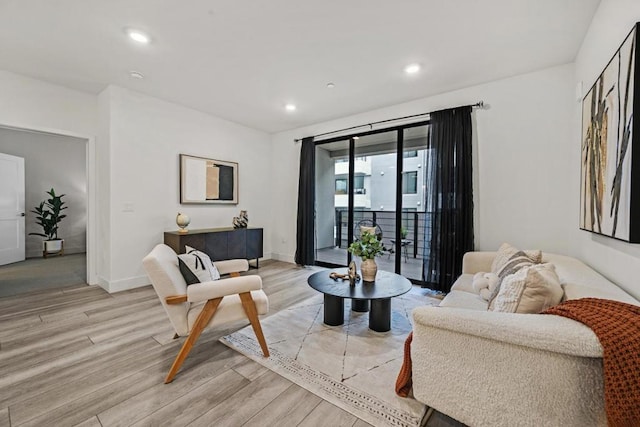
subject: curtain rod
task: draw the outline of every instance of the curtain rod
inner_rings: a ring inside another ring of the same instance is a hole
[[[428,112],[427,113],[423,113],[406,116],[390,119],[383,120],[365,124],[328,132],[323,133],[313,136],[314,139],[324,136],[330,135],[369,126],[372,131],[374,125],[396,121],[419,117],[430,115],[432,113]],[[478,108],[482,109],[484,106],[484,102],[481,100],[474,104],[466,105],[474,108]],[[294,144],[300,142],[303,138],[294,139]],[[457,108],[464,107],[465,106],[461,106]]]

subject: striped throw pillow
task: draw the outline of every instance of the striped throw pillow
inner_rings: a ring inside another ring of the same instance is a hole
[[[502,283],[506,277],[516,273],[521,269],[533,266],[535,264],[539,264],[541,260],[541,256],[533,258],[523,251],[517,251],[510,256],[500,267],[496,273],[498,277],[498,284],[490,296],[488,309],[493,311],[494,301],[500,290]]]

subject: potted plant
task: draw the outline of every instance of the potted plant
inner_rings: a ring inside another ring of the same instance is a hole
[[[402,239],[406,239],[406,238],[408,234],[408,230],[403,226],[402,228],[401,226],[401,237]]]
[[[375,256],[382,254],[385,248],[375,235],[365,231],[362,234],[360,240],[354,242],[349,246],[348,251],[357,256],[361,257],[362,261],[361,266],[362,277],[363,281],[371,282],[375,281],[375,277],[377,272],[377,265],[374,260]]]
[[[63,247],[63,240],[58,237],[58,229],[60,221],[67,216],[60,212],[67,208],[62,200],[63,194],[57,196],[53,188],[50,191],[46,192],[50,197],[34,208],[31,212],[36,214],[36,223],[42,227],[43,233],[29,233],[29,235],[35,235],[43,237],[46,239],[43,243],[43,257],[50,253],[62,253]]]

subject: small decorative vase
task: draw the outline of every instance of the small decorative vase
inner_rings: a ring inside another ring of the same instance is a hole
[[[374,259],[364,259],[361,264],[362,280],[368,282],[374,282],[377,272],[377,265]]]
[[[233,227],[237,229],[240,228],[246,228],[248,224],[248,214],[246,210],[241,210],[239,216],[233,218]]]
[[[184,214],[180,213],[178,213],[176,219],[176,223],[180,228],[179,233],[187,233],[188,231],[187,227],[190,223],[190,217]]]

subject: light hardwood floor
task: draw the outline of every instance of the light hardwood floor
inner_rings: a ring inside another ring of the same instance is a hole
[[[245,326],[246,322],[231,324],[222,329],[205,330],[172,384],[164,385],[163,380],[183,340],[172,340],[173,331],[155,293],[150,286],[111,295],[96,287],[77,285],[15,296],[0,298],[0,426],[158,426],[162,425],[219,426],[368,426],[364,422],[221,344],[217,338]],[[306,277],[315,270],[275,261],[267,261],[249,274],[259,274],[270,300],[270,314],[315,295],[314,291],[306,285]],[[456,422],[437,413],[429,422],[429,426],[458,426]]]

